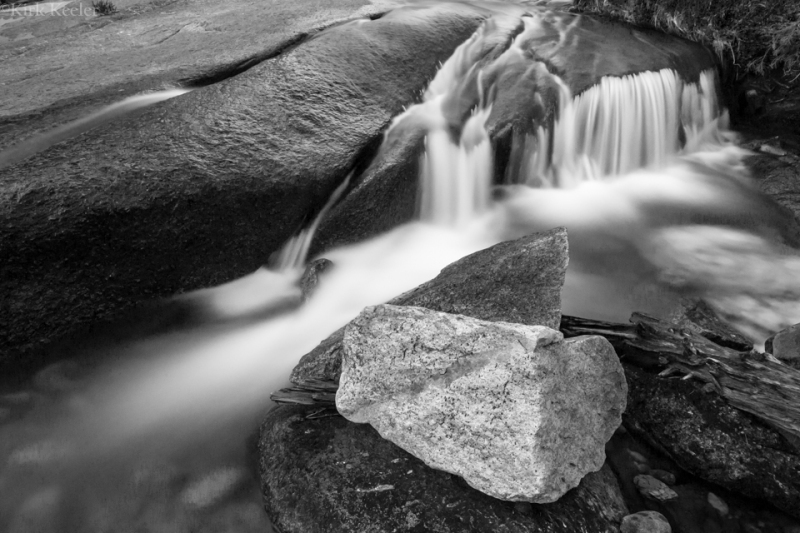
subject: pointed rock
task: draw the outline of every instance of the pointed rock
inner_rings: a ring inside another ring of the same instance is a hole
[[[561,291],[568,262],[567,231],[563,228],[556,228],[545,232],[537,233],[516,240],[501,243],[463,258],[447,267],[434,279],[390,301],[394,305],[418,306],[439,311],[463,315],[490,321],[501,321],[532,325],[542,325],[558,330],[561,317]],[[292,372],[291,381],[296,384],[312,381],[338,380],[341,366],[341,345],[344,327],[334,333],[303,358]]]

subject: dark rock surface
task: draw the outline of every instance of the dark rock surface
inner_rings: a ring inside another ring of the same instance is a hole
[[[399,10],[380,19],[337,26],[270,61],[266,61],[236,77],[149,108],[126,122],[109,125],[51,148],[35,158],[3,170],[0,179],[0,290],[4,295],[0,314],[6,323],[0,341],[2,361],[41,342],[68,333],[80,324],[105,318],[141,301],[223,281],[256,269],[315,209],[319,209],[394,115],[415,98],[442,61],[473,32],[484,15],[468,8],[436,6]]]
[[[499,321],[533,325],[544,325],[557,330],[561,319],[561,291],[568,261],[567,234],[562,227],[546,232],[538,233],[513,241],[504,242],[465,257],[447,267],[434,279],[390,301],[391,305],[409,305],[491,321]],[[310,353],[305,355],[292,372],[291,379],[293,383],[321,380],[338,380],[341,367],[341,344],[344,327],[332,334]]]
[[[375,162],[356,178],[355,183],[343,198],[322,221],[314,238],[310,252],[312,256],[334,247],[355,243],[387,231],[414,218],[416,211],[420,163],[420,157],[424,151],[423,137],[419,135],[402,139],[398,143],[383,147]]]
[[[351,18],[375,16],[390,10],[389,3],[364,0],[334,0],[326,3],[323,10],[318,0],[232,0],[222,3],[210,0],[113,0],[119,12],[112,17],[98,17],[93,14],[90,0],[74,0],[55,15],[4,17],[0,27],[0,84],[3,88],[3,97],[0,101],[0,152],[37,133],[79,118],[104,106],[144,91],[156,90],[178,83],[205,83],[228,76],[277,54],[320,29]]]
[[[262,490],[268,515],[277,529],[283,533],[355,533],[393,531],[451,533],[478,532],[572,533],[578,531],[617,532],[621,518],[629,513],[620,499],[618,484],[608,467],[587,476],[578,487],[553,504],[540,505],[506,502],[492,498],[469,487],[458,477],[431,468],[385,439],[368,425],[351,423],[337,415],[327,416],[315,409],[301,406],[283,406],[272,411],[263,423],[259,446]]]
[[[800,525],[800,521],[792,518],[766,503],[731,492],[696,477],[683,470],[673,461],[629,432],[622,426],[606,446],[607,459],[618,479],[626,504],[631,512],[654,511],[665,517],[674,533],[750,533],[754,531],[788,533]],[[635,483],[635,479],[642,474],[648,474],[666,483],[678,495],[674,499],[662,502],[643,497]],[[727,506],[729,512],[723,515],[718,509],[723,507],[719,502]]]
[[[629,391],[628,406],[623,418],[625,426],[637,437],[654,446],[689,473],[734,492],[765,501],[796,517],[800,517],[800,451],[774,430],[758,421],[748,414],[732,407],[715,394],[705,392],[695,384],[684,380],[660,378],[625,364]]]

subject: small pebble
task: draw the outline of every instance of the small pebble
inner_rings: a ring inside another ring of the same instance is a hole
[[[649,475],[639,475],[634,478],[634,482],[640,492],[644,497],[663,502],[678,498],[678,494],[661,481]]]
[[[632,457],[633,460],[640,463],[647,464],[648,462],[647,458],[642,454],[633,450],[629,449],[627,449],[628,454]]]
[[[718,496],[711,492],[709,492],[707,498],[709,505],[715,509],[722,517],[726,517],[729,513],[729,508],[725,501]]]
[[[653,469],[648,473],[652,476],[666,484],[671,486],[676,484],[676,478],[674,474],[670,472],[664,470],[658,469]]]
[[[245,472],[241,469],[237,468],[228,467],[213,471],[185,489],[181,495],[181,500],[185,505],[197,508],[204,508],[219,502],[229,495],[246,476]]]
[[[620,529],[620,533],[671,533],[672,531],[670,524],[662,514],[655,511],[644,511],[629,515],[623,518]]]
[[[743,529],[744,533],[762,533],[761,529],[756,526],[752,524],[744,524]]]

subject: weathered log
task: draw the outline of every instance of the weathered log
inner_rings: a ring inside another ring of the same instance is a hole
[[[616,324],[569,317],[562,317],[562,330],[566,336],[592,334],[605,336],[613,343],[624,362],[646,369],[661,369],[660,377],[680,375],[685,379],[698,379],[734,407],[751,414],[776,429],[795,445],[800,441],[800,371],[783,364],[771,357],[756,351],[738,351],[719,345],[696,333],[636,312],[630,325]]]

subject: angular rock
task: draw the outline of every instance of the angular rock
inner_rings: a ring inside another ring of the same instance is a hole
[[[767,352],[775,356],[776,358],[785,362],[800,362],[800,324],[796,324],[779,332],[767,340],[765,348]]]
[[[554,503],[520,505],[495,499],[469,487],[460,478],[439,470],[428,468],[424,463],[382,437],[369,425],[352,423],[339,416],[322,416],[317,409],[299,406],[282,406],[270,412],[262,426],[259,444],[261,483],[266,511],[276,529],[284,533],[363,533],[367,531],[430,531],[438,533],[482,533],[500,531],[535,533],[573,533],[579,531],[598,533],[617,533],[620,520],[629,513],[620,497],[618,485],[608,466],[586,476],[579,486]]]
[[[655,511],[642,511],[623,518],[620,529],[620,533],[671,533],[672,529],[666,518],[661,514]]]
[[[414,307],[383,305],[367,308],[345,329],[342,373],[336,399],[338,412],[353,422],[370,423],[384,437],[424,461],[429,466],[462,476],[468,484],[487,494],[503,500],[545,503],[556,501],[588,473],[600,469],[605,459],[604,446],[620,423],[627,390],[620,362],[609,342],[601,337],[582,337],[564,341],[561,333],[546,327],[486,321]]]
[[[752,342],[719,317],[717,313],[703,300],[686,301],[675,314],[669,317],[670,321],[687,330],[702,336],[721,346],[728,347],[740,351],[747,351],[753,348]]]
[[[568,263],[567,234],[565,228],[556,228],[546,232],[537,233],[512,241],[501,243],[463,258],[447,267],[434,279],[390,301],[394,305],[410,305],[487,320],[546,326],[555,329],[559,328],[561,303],[560,293]],[[338,380],[341,366],[341,345],[344,327],[335,332],[302,359],[292,372],[291,381],[296,384],[312,381]]]
[[[380,136],[390,119],[416,98],[443,60],[476,29],[486,13],[461,5],[440,5],[399,9],[377,20],[363,20],[332,28],[234,77],[158,104],[132,116],[62,143],[0,173],[0,313],[8,322],[0,334],[0,352],[15,354],[71,332],[81,324],[105,319],[139,302],[225,281],[258,268],[327,198]]]
[[[624,415],[625,425],[632,434],[655,447],[688,472],[734,492],[765,501],[796,517],[800,517],[800,453],[786,438],[751,415],[728,405],[724,400],[715,394],[704,392],[697,384],[677,379],[664,379],[624,364],[629,390],[627,409]]]

